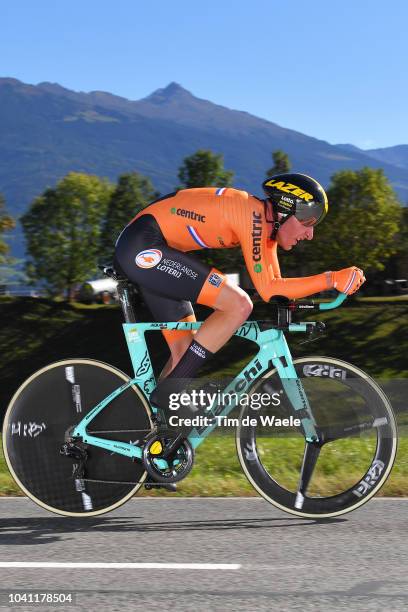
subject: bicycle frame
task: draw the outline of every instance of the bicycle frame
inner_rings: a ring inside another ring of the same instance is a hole
[[[220,393],[231,393],[235,399],[226,407],[216,406],[208,416],[227,416],[239,402],[239,398],[250,386],[253,381],[261,376],[272,364],[277,370],[284,389],[295,411],[303,411],[299,414],[306,441],[312,441],[317,439],[314,420],[305,391],[295,369],[286,339],[282,331],[271,327],[271,322],[246,321],[234,334],[258,344],[258,353]],[[73,430],[72,436],[80,436],[84,442],[131,458],[142,459],[142,447],[124,442],[105,439],[88,434],[87,429],[92,420],[118,396],[130,387],[136,385],[142,390],[148,399],[156,385],[151,361],[145,338],[146,331],[167,329],[188,330],[198,329],[202,323],[175,322],[163,323],[155,322],[151,323],[124,323],[123,328],[134,372],[134,378],[114,391],[91,410]],[[216,420],[214,424],[209,425],[201,430],[193,429],[188,438],[194,449],[218,426]],[[306,323],[289,324],[289,332],[307,332]],[[163,459],[159,462],[167,465]]]

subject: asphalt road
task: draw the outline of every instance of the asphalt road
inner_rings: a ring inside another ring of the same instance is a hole
[[[135,499],[108,515],[96,518],[72,519],[49,514],[24,498],[0,498],[0,610],[67,610],[92,609],[118,611],[153,609],[185,611],[220,610],[248,611],[269,610],[394,610],[406,610],[408,605],[408,554],[407,527],[408,500],[375,499],[350,515],[323,522],[299,519],[276,510],[260,498]],[[11,607],[6,602],[11,592],[59,593],[67,590],[75,595],[77,604],[73,607],[39,604]],[[11,567],[12,563],[51,563],[51,567]],[[101,564],[82,567],[55,567],[55,563],[78,563]],[[155,563],[160,565],[153,569],[131,565],[118,566],[113,564]]]

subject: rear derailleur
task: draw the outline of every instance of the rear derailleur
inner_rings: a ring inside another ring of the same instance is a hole
[[[87,445],[77,439],[73,438],[68,438],[62,445],[60,449],[60,454],[74,460],[72,477],[75,479],[83,479],[85,471],[85,464],[88,457],[87,449]]]

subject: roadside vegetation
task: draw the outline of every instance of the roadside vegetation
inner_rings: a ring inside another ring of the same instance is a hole
[[[195,464],[191,473],[179,484],[177,493],[169,493],[162,490],[146,491],[143,487],[137,495],[150,496],[254,496],[258,495],[243,473],[237,457],[234,435],[210,436],[197,450]],[[353,467],[341,465],[340,458],[326,463],[313,482],[313,494],[323,493],[327,494],[336,492],[336,486],[346,483],[353,484],[359,481],[363,472],[363,468],[367,468],[367,462],[362,462],[364,451],[353,462]],[[299,472],[298,462],[300,447],[294,440],[280,441],[280,453],[273,453],[273,441],[262,441],[263,460],[269,454],[268,460],[274,467],[273,475],[279,473],[281,481],[295,489]],[[400,440],[397,458],[391,476],[378,494],[384,496],[408,496],[408,441],[405,437]],[[9,473],[0,448],[0,496],[15,495],[23,495]]]
[[[2,415],[13,393],[29,374],[52,361],[67,357],[89,357],[108,362],[131,375],[131,367],[121,326],[121,312],[118,306],[92,306],[38,298],[0,298],[0,318],[8,323],[0,329],[0,341],[3,351],[0,355],[1,395]],[[353,300],[336,311],[318,315],[327,325],[327,334],[310,344],[300,344],[306,338],[295,335],[288,338],[293,356],[298,357],[311,353],[336,357],[349,361],[365,370],[394,394],[392,400],[396,407],[401,428],[398,456],[391,477],[380,494],[387,495],[408,495],[408,444],[406,424],[408,414],[405,402],[408,373],[408,338],[400,331],[408,327],[408,299],[389,299],[374,301],[369,299]],[[194,470],[179,487],[178,495],[207,496],[257,495],[242,472],[236,454],[233,432],[223,435],[214,434],[198,448]],[[220,352],[205,375],[221,378],[235,375],[245,364],[254,350],[255,344],[236,338]],[[295,483],[299,453],[293,446],[294,440],[286,440],[278,453],[273,453],[273,441],[263,441],[263,452],[269,455],[287,483]],[[160,332],[152,332],[148,338],[157,372],[167,358],[167,349]],[[0,461],[0,495],[16,495],[20,492],[9,474],[2,455]],[[324,490],[331,486],[332,473],[342,469],[329,461],[318,480],[317,486]],[[254,319],[268,318],[268,305],[256,304]],[[358,480],[361,473],[360,462],[356,460],[353,473],[349,471],[340,477]],[[163,491],[150,492],[142,491],[143,495],[168,495]],[[147,318],[147,311],[140,310],[141,318]],[[198,313],[199,317],[205,315],[204,310]]]
[[[20,278],[38,288],[45,298],[0,297],[0,377],[0,413],[2,417],[14,392],[30,374],[49,363],[63,358],[86,357],[108,362],[131,375],[131,365],[121,327],[122,315],[118,305],[105,306],[83,305],[74,302],[77,286],[100,275],[98,263],[111,263],[115,241],[124,226],[141,210],[159,196],[150,180],[136,171],[120,175],[116,184],[93,175],[71,172],[36,197],[20,220],[24,232],[27,256],[22,270],[10,256],[6,238],[17,222],[7,214],[6,205],[0,193],[0,288],[5,290]],[[352,362],[384,384],[396,409],[402,429],[400,449],[396,467],[382,494],[403,495],[408,493],[405,431],[408,412],[405,402],[408,373],[408,297],[400,296],[389,299],[376,296],[386,280],[407,278],[408,244],[408,208],[402,206],[381,169],[363,168],[359,170],[344,170],[333,175],[327,190],[330,206],[330,213],[322,231],[318,227],[314,241],[300,245],[281,260],[284,277],[301,277],[313,273],[356,265],[363,269],[370,280],[364,287],[366,294],[374,297],[351,299],[339,310],[320,314],[318,318],[327,324],[327,333],[309,343],[302,333],[288,339],[293,356],[326,355]],[[232,436],[213,436],[199,448],[193,472],[180,487],[180,495],[251,495],[255,493],[240,470]],[[179,184],[174,189],[208,186],[233,186],[234,171],[224,168],[223,155],[207,150],[199,150],[184,159],[178,173]],[[202,375],[219,379],[234,376],[242,369],[256,349],[256,345],[234,337],[214,358]],[[195,255],[228,273],[242,269],[243,259],[239,248],[206,250]],[[293,482],[298,455],[288,439],[285,448],[276,456],[283,479]],[[148,342],[156,373],[160,372],[168,356],[167,348],[160,332],[149,332]],[[273,151],[273,166],[266,171],[267,176],[290,171],[291,163],[285,151]],[[16,494],[17,490],[0,456],[0,494]],[[319,477],[322,490],[330,484],[331,473],[342,468],[330,461]],[[257,302],[253,319],[270,319],[271,307]],[[342,474],[343,479],[358,477],[359,465],[356,459],[355,471]],[[137,308],[139,320],[149,320],[150,316],[141,306]],[[265,454],[274,457],[268,441],[263,441]],[[196,311],[199,321],[209,312],[199,307]]]

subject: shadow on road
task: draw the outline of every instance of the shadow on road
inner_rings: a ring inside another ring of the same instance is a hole
[[[14,546],[36,544],[47,544],[58,541],[68,535],[80,532],[105,533],[132,533],[194,531],[204,531],[244,529],[265,529],[315,526],[321,524],[343,523],[347,519],[326,519],[318,520],[293,517],[277,518],[252,518],[211,520],[166,521],[137,523],[136,520],[145,520],[141,517],[99,518],[85,517],[76,519],[68,518],[52,518],[10,518],[1,520],[0,529],[0,545]]]

